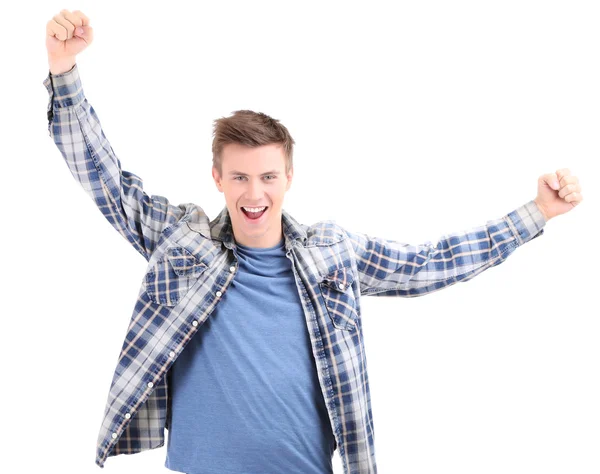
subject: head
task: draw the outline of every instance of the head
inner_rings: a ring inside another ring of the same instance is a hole
[[[284,196],[290,187],[293,174],[293,148],[294,142],[286,127],[267,115],[247,110],[235,111],[231,116],[215,120],[212,145],[213,157],[212,175],[218,190],[224,194],[236,242],[251,247],[273,247],[282,239],[282,224],[281,219]],[[242,208],[257,208],[266,206],[266,209],[259,218],[254,220]]]

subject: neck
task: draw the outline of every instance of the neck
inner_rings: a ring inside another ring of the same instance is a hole
[[[267,248],[276,246],[283,238],[283,233],[282,226],[281,224],[275,233],[264,234],[255,236],[250,236],[236,231],[235,227],[233,230],[234,238],[235,242],[247,247],[256,248]]]

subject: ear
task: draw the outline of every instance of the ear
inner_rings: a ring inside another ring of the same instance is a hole
[[[215,182],[217,188],[219,192],[223,192],[222,181],[222,180],[215,166],[213,166],[212,169],[212,175]]]
[[[293,174],[293,168],[292,168],[287,175],[287,180],[286,189],[285,191],[287,192],[291,186],[292,182]]]

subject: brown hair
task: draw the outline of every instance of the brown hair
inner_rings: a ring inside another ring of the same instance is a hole
[[[286,175],[293,167],[293,149],[294,141],[286,127],[277,120],[263,113],[249,110],[237,110],[228,117],[223,117],[214,121],[212,150],[213,156],[213,166],[217,168],[220,175],[222,174],[222,151],[224,146],[233,143],[253,147],[277,143],[282,145],[286,161]]]

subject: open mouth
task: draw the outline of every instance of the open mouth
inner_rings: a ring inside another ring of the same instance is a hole
[[[247,218],[251,220],[256,220],[260,218],[264,214],[265,214],[268,209],[267,205],[261,207],[255,208],[251,208],[241,207],[242,211]]]

